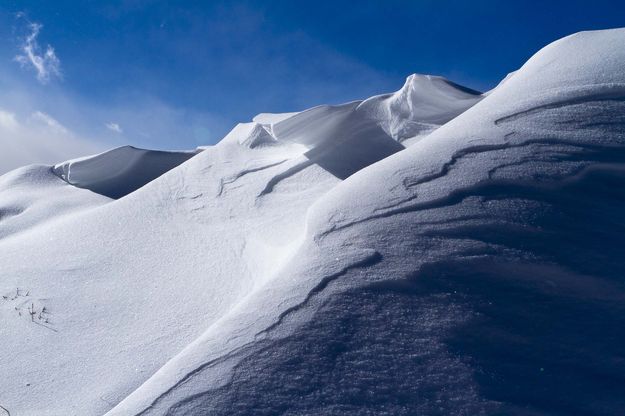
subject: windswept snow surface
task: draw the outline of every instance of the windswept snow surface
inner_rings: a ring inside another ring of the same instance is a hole
[[[54,166],[53,172],[67,182],[75,186],[88,189],[94,192],[111,198],[118,199],[136,190],[192,157],[197,152],[171,152],[140,149],[129,146],[124,146],[93,156],[68,161]]]
[[[0,178],[0,265],[1,405],[17,415],[393,414],[462,415],[615,415],[625,407],[625,262],[625,29],[575,34],[547,46],[486,97],[437,77],[411,76],[399,92],[339,106],[322,106],[298,113],[258,115],[253,122],[238,125],[223,140],[117,200],[65,183],[45,167],[27,167]],[[80,177],[94,182],[110,162],[85,165]]]

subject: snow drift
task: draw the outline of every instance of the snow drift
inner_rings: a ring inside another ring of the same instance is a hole
[[[140,149],[129,146],[124,146],[93,156],[73,160],[55,165],[53,170],[55,174],[72,185],[90,190],[108,197],[116,199],[125,196],[141,187],[192,157],[197,152],[169,152]]]
[[[625,205],[625,29],[575,34],[547,46],[492,92],[483,96],[437,77],[411,76],[399,92],[339,106],[322,106],[299,113],[258,115],[253,122],[240,124],[217,145],[208,148],[116,200],[67,184],[43,167],[28,167],[0,178],[0,191],[9,199],[0,218],[0,307],[3,373],[1,405],[20,415],[94,414],[121,415],[280,414],[583,414],[612,415],[625,406],[625,357],[621,347],[625,337]],[[108,172],[105,159],[77,171],[90,183]]]

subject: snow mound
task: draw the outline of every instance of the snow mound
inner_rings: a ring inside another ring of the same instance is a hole
[[[324,105],[300,112],[274,115],[270,114],[262,114],[254,118],[254,121],[263,125],[267,135],[279,142],[291,142],[306,146],[310,151],[306,154],[313,162],[318,164],[339,178],[344,179],[356,172],[403,149],[405,145],[414,143],[477,103],[483,98],[480,93],[458,85],[441,77],[414,74],[408,77],[403,87],[397,92],[336,106]]]
[[[372,97],[362,102],[357,110],[378,123],[388,135],[400,142],[416,137],[422,137],[459,115],[478,102],[483,98],[481,93],[454,83],[442,77],[414,74],[408,77],[403,87],[395,93]]]
[[[73,185],[81,188],[85,188],[110,198],[117,199],[131,193],[194,156],[197,152],[171,152],[140,149],[130,146],[124,146],[93,156],[72,160],[55,165],[53,169],[54,173],[64,180]]]
[[[253,123],[252,127],[249,133],[239,139],[239,144],[253,149],[254,148],[262,146],[269,146],[277,144],[277,140],[269,133],[265,127],[257,123]]]
[[[371,130],[375,126],[381,129],[386,135],[399,142],[411,139],[423,137],[468,109],[483,98],[481,93],[454,83],[442,77],[428,75],[412,74],[407,78],[403,87],[395,93],[376,96],[362,101],[358,101],[336,106],[323,105],[298,113],[288,113],[275,115],[262,114],[254,118],[255,122],[267,125],[268,130],[276,139],[293,141],[313,147],[328,140],[336,140],[336,133],[358,135],[364,130]]]
[[[57,177],[51,170],[49,166],[37,165],[32,165],[15,170],[0,177],[0,239],[17,234],[26,233],[36,226],[40,226],[44,223],[49,222],[68,214],[76,215],[80,211],[91,209],[109,201],[108,198],[71,186]]]
[[[624,407],[623,327],[625,220],[625,116],[625,29],[575,35],[547,47],[484,100],[411,147],[355,173],[328,191],[308,209],[305,237],[290,260],[259,288],[108,414],[117,415],[290,413],[295,414],[614,414]]]
[[[305,146],[309,151],[305,154],[309,159],[340,179],[344,179],[361,169],[405,148],[390,137],[373,121],[362,116],[355,111],[360,102],[353,102],[347,104],[335,106],[320,106],[296,114],[272,124],[267,127],[273,136],[280,142],[290,142]]]
[[[168,170],[133,160],[134,151],[106,154],[57,166],[56,172],[78,186],[110,181],[113,191],[149,171],[151,179],[116,194],[126,196],[116,201],[62,181],[47,167],[27,167],[0,178],[0,348],[2,404],[11,414],[78,415],[417,414],[473,415],[618,414],[625,406],[625,358],[621,347],[625,341],[625,227],[625,29],[577,34],[547,46],[489,94],[479,95],[436,77],[411,76],[399,92],[336,106],[321,106],[297,113],[258,115],[253,122],[238,124],[221,142]]]

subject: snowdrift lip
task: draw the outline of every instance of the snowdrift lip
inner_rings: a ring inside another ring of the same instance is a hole
[[[172,169],[187,161],[202,150],[188,151],[162,151],[141,149],[130,146],[122,146],[97,155],[69,161],[55,165],[52,169],[53,173],[68,183],[77,187],[84,188],[113,199],[119,199],[135,191]]]

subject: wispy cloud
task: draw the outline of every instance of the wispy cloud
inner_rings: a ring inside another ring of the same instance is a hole
[[[112,122],[108,123],[105,124],[105,125],[108,129],[117,133],[123,133],[123,131],[120,125],[116,123]]]
[[[36,111],[29,117],[33,120],[37,122],[47,126],[52,131],[57,133],[70,134],[66,128],[50,115],[40,111]]]
[[[41,23],[27,21],[29,33],[23,38],[20,47],[20,54],[15,56],[15,61],[19,62],[22,67],[31,68],[35,70],[37,79],[41,84],[47,84],[53,78],[61,78],[61,64],[59,59],[56,55],[54,48],[48,44],[45,49],[40,46],[37,40],[43,26]],[[23,13],[19,13],[16,17],[26,19]]]

